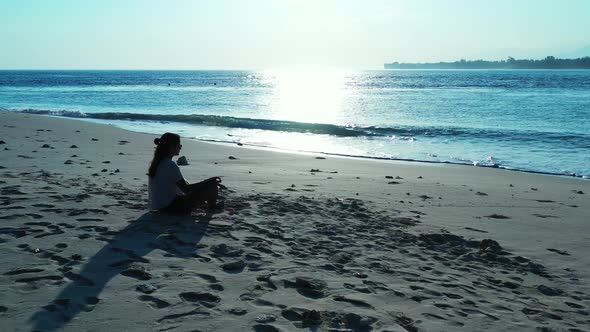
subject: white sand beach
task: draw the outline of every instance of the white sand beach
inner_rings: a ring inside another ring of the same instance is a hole
[[[590,184],[588,180],[476,167],[358,159],[279,152],[183,139],[183,154],[190,163],[180,168],[189,183],[215,176],[223,177],[225,208],[214,215],[198,211],[187,217],[150,212],[147,208],[147,168],[153,154],[153,135],[131,132],[111,126],[75,120],[2,111],[0,115],[0,290],[0,324],[3,331],[478,331],[589,331],[590,321]]]

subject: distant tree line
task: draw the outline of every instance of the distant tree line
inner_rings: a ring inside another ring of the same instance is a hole
[[[458,61],[452,62],[422,63],[403,63],[395,62],[383,64],[385,69],[590,69],[590,57],[585,57],[574,59],[560,59],[552,56],[548,56],[542,60],[520,59],[516,59],[509,57],[505,60],[498,61],[476,60],[471,61],[462,59]]]

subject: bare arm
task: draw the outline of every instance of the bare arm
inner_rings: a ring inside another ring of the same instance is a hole
[[[222,182],[220,177],[213,177],[201,182],[190,184],[184,180],[184,178],[177,182],[176,184],[185,194],[189,194],[190,192],[202,190],[207,187],[213,184],[218,185]]]

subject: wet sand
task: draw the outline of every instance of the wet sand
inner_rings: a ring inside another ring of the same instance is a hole
[[[147,211],[147,168],[153,153],[153,135],[130,132],[109,126],[68,119],[0,112],[0,265],[0,315],[4,330],[27,331],[33,330],[226,331],[250,330],[261,331],[584,331],[590,328],[590,259],[587,254],[590,248],[590,183],[586,180],[473,167],[354,159],[315,155],[293,154],[184,140],[181,155],[188,157],[189,165],[180,167],[187,181],[195,182],[211,176],[223,177],[225,208],[211,215],[199,210],[189,216],[173,216]]]

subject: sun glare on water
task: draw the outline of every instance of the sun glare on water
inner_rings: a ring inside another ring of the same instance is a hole
[[[312,123],[337,123],[344,101],[346,93],[345,87],[346,71],[319,69],[285,69],[281,70],[261,72],[264,77],[272,86],[272,93],[266,98],[272,114],[267,115],[273,119]]]

